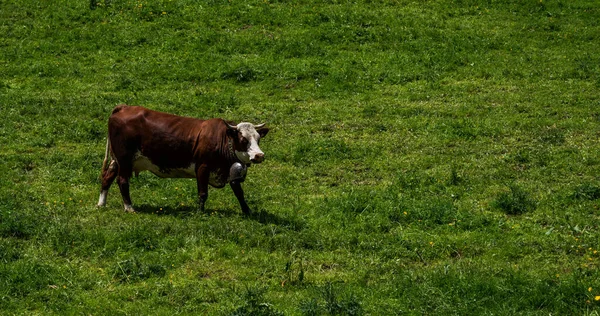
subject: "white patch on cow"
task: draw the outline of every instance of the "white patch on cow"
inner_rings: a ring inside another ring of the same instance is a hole
[[[176,168],[172,169],[162,170],[156,165],[152,163],[150,159],[142,155],[139,151],[134,155],[133,170],[136,174],[143,171],[149,171],[158,176],[162,178],[196,178],[195,165],[196,164],[192,163],[187,167],[185,168]]]
[[[108,190],[102,190],[100,194],[99,200],[98,202],[98,206],[101,207],[105,206],[107,198]]]
[[[246,151],[235,151],[236,155],[240,161],[246,164],[249,164],[260,156],[261,157],[265,155],[260,149],[258,143],[260,136],[255,129],[253,124],[243,122],[237,125],[237,129],[248,142],[248,147]]]

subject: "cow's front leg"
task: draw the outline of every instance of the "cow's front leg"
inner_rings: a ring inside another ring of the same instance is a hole
[[[198,193],[199,209],[202,213],[204,210],[205,203],[208,197],[208,193],[209,171],[206,165],[200,165],[196,171],[197,181]]]
[[[241,207],[244,214],[249,214],[252,212],[251,211],[245,200],[244,195],[243,189],[242,189],[240,181],[236,180],[230,182],[230,185],[235,195],[239,202]]]

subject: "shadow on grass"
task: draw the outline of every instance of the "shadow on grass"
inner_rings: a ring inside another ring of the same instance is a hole
[[[256,221],[262,224],[271,224],[288,228],[295,231],[299,231],[303,229],[305,225],[305,222],[297,218],[285,218],[275,214],[273,214],[263,210],[258,211],[253,211],[251,214],[243,216],[249,219]]]
[[[237,209],[206,209],[203,211],[199,211],[197,206],[161,207],[154,206],[154,205],[143,204],[135,207],[137,213],[174,216],[180,218],[185,218],[198,213],[206,215],[213,213],[223,217],[242,217],[245,219],[252,220],[264,224],[271,224],[288,228],[299,232],[305,225],[304,221],[294,218],[287,218],[274,214],[268,212],[264,210],[254,211],[249,214],[245,214]]]
[[[188,217],[198,212],[198,207],[194,206],[164,207],[158,207],[154,205],[143,204],[135,206],[136,213],[150,214],[159,215],[167,215],[177,217]]]

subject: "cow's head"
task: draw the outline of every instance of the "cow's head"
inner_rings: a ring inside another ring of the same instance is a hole
[[[233,139],[233,148],[238,159],[245,164],[256,163],[261,163],[264,159],[264,153],[260,150],[259,145],[260,139],[268,133],[269,129],[265,127],[265,124],[255,125],[249,123],[243,122],[236,125],[227,124],[228,129],[227,132]]]

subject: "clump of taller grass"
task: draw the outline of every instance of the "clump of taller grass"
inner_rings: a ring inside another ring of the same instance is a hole
[[[362,315],[363,311],[362,307],[356,296],[352,294],[348,294],[339,287],[335,287],[332,283],[329,282],[319,289],[320,298],[314,298],[301,303],[299,308],[303,315]]]
[[[283,315],[283,314],[275,309],[272,304],[266,302],[264,298],[264,294],[267,289],[259,287],[255,287],[253,288],[249,288],[243,293],[241,298],[246,302],[230,314],[231,316],[244,315],[276,316]]]
[[[509,215],[518,215],[530,212],[536,209],[537,205],[535,199],[531,197],[531,194],[515,184],[511,184],[509,187],[509,191],[501,192],[494,201],[492,205],[496,208],[504,212]]]
[[[573,198],[583,200],[595,200],[600,198],[600,187],[594,184],[590,183],[584,183],[575,188],[575,189],[572,195]]]

